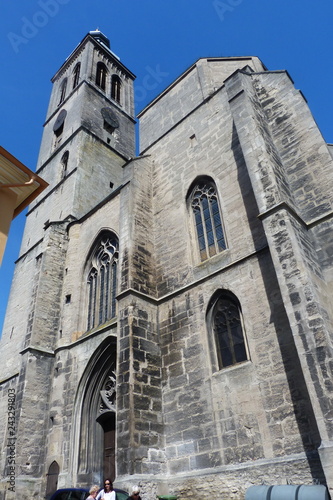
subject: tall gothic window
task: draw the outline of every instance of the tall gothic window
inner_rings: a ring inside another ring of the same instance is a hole
[[[218,369],[222,369],[226,367],[240,363],[248,359],[248,355],[244,336],[241,313],[240,306],[236,297],[229,293],[220,292],[211,305],[211,310],[209,314],[209,321],[208,328],[214,339],[214,343],[217,357]]]
[[[212,180],[207,178],[198,181],[190,195],[190,205],[193,213],[196,233],[200,255],[202,261],[207,259],[226,249],[226,245],[222,223],[216,186]]]
[[[64,101],[66,94],[67,82],[67,78],[64,78],[64,79],[61,84],[60,89],[60,93],[58,105],[59,105]]]
[[[104,233],[99,239],[89,261],[87,277],[88,297],[87,330],[89,330],[104,323],[116,315],[116,287],[117,273],[118,251],[118,239],[111,233]]]
[[[105,91],[106,87],[107,69],[104,63],[100,62],[97,63],[96,74],[96,85],[98,85],[101,89]]]
[[[75,89],[78,84],[79,84],[80,72],[81,63],[77,63],[73,71],[73,78],[72,83],[73,81],[72,89]]]
[[[119,103],[120,103],[120,97],[121,85],[121,81],[118,75],[114,75],[112,76],[111,85],[111,98],[115,100]]]

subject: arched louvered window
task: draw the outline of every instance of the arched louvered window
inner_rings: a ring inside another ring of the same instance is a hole
[[[99,239],[89,261],[87,276],[88,296],[87,331],[104,323],[116,315],[116,293],[117,273],[118,251],[118,239],[111,233],[105,233]]]
[[[80,75],[80,71],[81,63],[77,63],[73,71],[73,78],[72,83],[73,81],[72,89],[75,89],[76,87],[79,83]]]
[[[64,79],[61,84],[60,89],[59,103],[57,104],[59,105],[64,101],[66,94],[67,82],[67,78],[64,78]]]
[[[248,356],[243,329],[241,311],[239,303],[235,296],[229,293],[220,292],[212,303],[209,315],[209,323],[208,328],[211,334],[214,338],[214,342],[218,365],[218,369],[220,369],[246,361]]]
[[[111,81],[111,98],[120,103],[121,89],[121,81],[118,75],[113,75]]]
[[[97,63],[96,74],[96,85],[100,87],[101,89],[105,91],[106,87],[107,69],[104,63],[100,62]]]
[[[207,178],[198,181],[192,190],[189,198],[191,209],[193,213],[196,233],[201,260],[205,260],[226,249],[226,245],[223,228],[222,221],[216,187],[213,181]]]

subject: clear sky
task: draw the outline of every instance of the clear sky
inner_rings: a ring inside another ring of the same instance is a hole
[[[333,32],[332,28],[333,0],[322,0],[316,3],[312,0],[15,0],[0,0],[0,62],[1,66],[0,91],[0,144],[33,171],[35,167],[51,88],[50,79],[75,47],[90,30],[100,29],[110,40],[112,49],[136,76],[136,107],[137,113],[151,100],[200,57],[257,55],[270,70],[287,69],[297,88],[302,90],[326,141],[333,142],[332,118],[333,114],[332,82],[333,78],[332,50]],[[23,213],[13,222],[0,272],[0,333],[15,262],[18,255],[25,217]]]

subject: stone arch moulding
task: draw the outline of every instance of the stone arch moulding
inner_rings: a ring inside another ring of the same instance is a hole
[[[104,429],[109,429],[111,424],[114,428],[115,435],[116,407],[115,385],[117,352],[116,354],[116,336],[107,336],[93,354],[87,365],[79,383],[73,407],[72,446],[72,456],[71,460],[72,468],[71,474],[74,484],[80,483],[88,486],[94,483],[99,485],[103,479],[105,471],[104,457],[102,451],[104,447]]]

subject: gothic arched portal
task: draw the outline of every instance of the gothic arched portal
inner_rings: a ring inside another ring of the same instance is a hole
[[[116,337],[110,336],[102,342],[91,358],[81,379],[78,390],[75,404],[74,427],[76,431],[76,442],[74,446],[76,457],[73,457],[76,464],[76,469],[74,473],[79,481],[86,484],[101,483],[104,477],[109,477],[113,480],[116,474],[115,450],[116,436]]]

